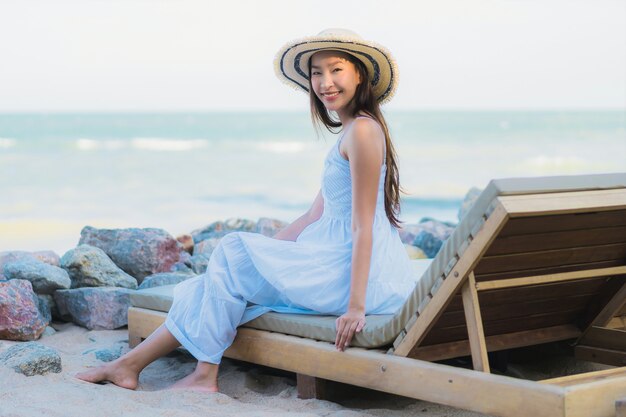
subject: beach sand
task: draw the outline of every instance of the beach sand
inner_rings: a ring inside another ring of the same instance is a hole
[[[185,351],[177,351],[152,363],[141,373],[138,390],[134,391],[121,388],[111,384],[102,385],[87,383],[73,377],[75,373],[103,363],[95,357],[94,350],[121,347],[123,353],[128,351],[128,335],[126,327],[118,330],[90,331],[70,323],[52,323],[58,331],[54,335],[41,337],[37,342],[56,349],[62,360],[62,372],[28,377],[0,365],[0,417],[35,417],[164,416],[216,416],[343,417],[374,416],[475,417],[484,415],[450,407],[355,387],[345,390],[334,402],[311,399],[297,399],[295,374],[224,358],[220,367],[219,384],[221,393],[209,394],[186,391],[161,391],[177,380],[192,372],[197,361]],[[0,352],[20,342],[0,341]]]

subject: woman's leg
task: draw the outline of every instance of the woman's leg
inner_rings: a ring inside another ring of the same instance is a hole
[[[138,382],[139,373],[148,365],[155,360],[165,355],[180,346],[180,344],[163,324],[158,329],[153,332],[149,337],[132,350],[114,361],[94,369],[76,374],[76,377],[85,381],[92,382],[109,381],[121,387],[131,389],[136,389]]]
[[[215,364],[207,362],[203,362],[199,361],[193,373],[178,381],[168,389],[189,389],[208,392],[218,392],[218,383],[217,381],[219,364]]]

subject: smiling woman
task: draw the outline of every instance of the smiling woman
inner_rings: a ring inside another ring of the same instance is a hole
[[[413,267],[398,233],[399,185],[395,152],[379,104],[391,98],[397,85],[397,67],[391,54],[380,46],[344,29],[329,29],[308,40],[289,43],[278,52],[276,59],[287,72],[304,74],[307,84],[298,85],[309,93],[312,117],[329,128],[343,127],[341,137],[326,155],[321,187],[309,210],[271,238],[257,233],[233,232],[226,234],[212,253],[206,273],[178,284],[174,290],[174,299],[164,324],[132,351],[110,364],[76,375],[81,379],[92,382],[108,380],[122,387],[134,389],[137,385],[139,372],[151,362],[182,344],[198,361],[196,371],[172,386],[206,391],[217,391],[218,366],[225,350],[235,338],[237,327],[269,311],[287,313],[336,315],[336,350],[345,351],[356,333],[366,325],[366,314],[393,314],[399,309],[415,286]],[[292,59],[296,52],[307,59]],[[279,76],[288,77],[284,71]]]

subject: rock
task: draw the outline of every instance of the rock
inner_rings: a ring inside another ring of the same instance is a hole
[[[201,255],[196,255],[192,256],[191,260],[192,262],[192,269],[195,274],[201,274],[205,273],[208,267],[209,262],[209,258],[204,255],[205,254],[199,254]]]
[[[398,230],[401,239],[403,243],[412,244],[415,239],[421,232],[426,231],[443,240],[447,239],[457,225],[450,222],[441,221],[427,217],[426,217],[421,219],[418,224],[407,224]]]
[[[81,232],[81,238],[79,244],[87,244],[100,248],[111,258],[114,263],[124,271],[137,279],[138,284],[147,276],[160,272],[168,272],[173,265],[180,260],[182,245],[164,230],[155,228],[98,229],[87,225]]]
[[[419,248],[425,253],[428,258],[434,258],[444,243],[454,230],[455,225],[453,223],[437,221],[437,220],[429,218],[423,218],[419,224],[409,229],[411,233],[417,233],[411,244]]]
[[[145,278],[143,282],[140,285],[138,289],[152,288],[155,287],[174,284],[178,284],[179,283],[197,275],[194,274],[185,273],[177,272],[169,272],[167,273],[158,273]]]
[[[188,266],[186,263],[179,262],[173,265],[170,272],[177,273],[183,273],[195,275],[195,274],[190,265],[191,265],[191,259]]]
[[[428,257],[424,252],[423,250],[415,246],[407,244],[405,244],[405,249],[406,249],[410,259],[427,259]]]
[[[121,344],[119,346],[111,348],[105,349],[101,349],[94,352],[97,359],[104,362],[110,362],[117,359],[121,356],[122,348]]]
[[[80,245],[64,254],[61,260],[61,266],[68,272],[72,282],[71,288],[90,287],[120,287],[133,289],[137,289],[137,280],[116,266],[103,250],[89,245]]]
[[[111,330],[127,325],[127,311],[130,305],[130,293],[133,291],[124,288],[104,287],[99,288],[82,288],[66,290],[59,290],[55,292],[54,297],[61,314],[66,314],[71,317],[71,321],[81,326],[91,330],[93,329],[100,330],[106,329]]]
[[[259,218],[256,227],[256,232],[262,234],[266,236],[272,237],[282,229],[288,225],[288,223],[282,221],[277,219],[265,218]]]
[[[50,336],[55,334],[56,332],[56,330],[52,327],[51,326],[47,326],[42,334],[42,336]]]
[[[462,202],[457,215],[460,222],[473,206],[476,200],[482,192],[483,190],[476,187],[472,187],[466,194]]]
[[[36,342],[26,342],[28,343],[19,344],[12,346],[4,352],[0,354],[0,363],[15,370],[16,372],[21,373],[27,376],[40,375],[44,375],[50,372],[60,373],[62,368],[60,355],[53,349]]]
[[[54,306],[54,300],[52,295],[46,294],[36,294],[38,301],[38,308],[41,315],[48,324],[52,321],[52,310]]]
[[[204,255],[208,259],[210,259],[211,254],[218,245],[221,239],[222,238],[209,238],[204,240],[197,243],[194,248],[194,256],[199,255]]]
[[[36,259],[30,258],[22,258],[24,259],[6,263],[4,267],[4,274],[7,279],[21,279],[30,281],[35,292],[39,294],[51,294],[58,289],[69,289],[71,285],[71,281],[67,272],[62,268],[44,263]]]
[[[2,251],[0,254],[0,275],[4,274],[3,273],[4,265],[7,263],[25,259],[35,259],[50,265],[56,266],[60,266],[60,258],[55,252],[51,251],[37,251],[33,252],[21,251]]]
[[[256,232],[256,223],[250,220],[234,218],[230,218],[225,221],[218,221],[199,229],[192,231],[191,234],[195,243],[200,242],[209,238],[222,237],[226,234],[233,231],[239,231]]]
[[[194,241],[192,236],[189,234],[185,234],[177,237],[176,238],[177,241],[182,245],[182,249],[188,253],[193,254],[194,245]]]
[[[0,339],[22,341],[29,341],[38,339],[48,323],[41,314],[38,307],[39,303],[35,294],[29,281],[16,279],[5,282],[0,282]]]

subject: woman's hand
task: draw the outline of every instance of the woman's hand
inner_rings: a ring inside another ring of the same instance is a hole
[[[360,332],[366,324],[365,317],[365,313],[363,310],[349,309],[346,313],[336,319],[336,327],[337,331],[335,344],[337,350],[344,351],[349,344],[356,331]]]

